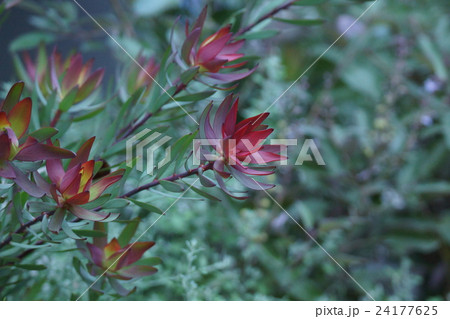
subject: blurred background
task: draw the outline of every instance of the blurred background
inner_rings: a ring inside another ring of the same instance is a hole
[[[379,0],[270,110],[269,124],[275,128],[276,138],[297,138],[300,145],[289,148],[290,166],[279,166],[279,172],[267,179],[277,185],[270,193],[376,300],[450,300],[450,87],[448,83],[450,60],[450,8],[447,0],[395,1]],[[137,292],[124,299],[133,300],[368,300],[367,295],[262,191],[243,202],[224,198],[220,204],[186,200],[182,200],[141,239],[157,241],[152,253],[161,256],[164,261],[156,275],[136,281]],[[239,86],[243,117],[261,113],[334,42],[372,2],[331,0],[315,6],[294,6],[276,16],[287,19],[323,19],[322,25],[300,26],[271,20],[258,26],[242,51],[247,54],[261,57],[259,69]],[[34,48],[43,40],[51,49],[55,43],[64,51],[76,49],[96,59],[96,66],[105,67],[107,80],[113,84],[120,65],[129,62],[129,58],[71,1],[24,1],[2,14],[0,30],[0,79],[2,83],[20,80],[14,71],[12,55]],[[169,44],[167,38],[177,16],[193,20],[205,4],[209,4],[210,15],[208,25],[211,31],[229,21],[239,12],[244,14],[243,24],[248,25],[284,1],[202,0],[127,1],[111,0],[84,1],[78,1],[134,56],[142,52],[159,56]],[[27,292],[10,299],[68,299],[85,289],[69,260],[57,252],[40,257],[49,269],[47,275],[36,274],[21,287]],[[306,162],[301,166],[293,166],[303,140],[313,138],[327,166]]]

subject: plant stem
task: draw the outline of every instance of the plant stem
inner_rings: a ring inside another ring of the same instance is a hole
[[[168,181],[174,181],[190,176],[198,174],[199,169],[203,169],[203,171],[210,170],[213,166],[213,162],[198,167],[184,172],[179,174],[175,174],[171,176],[159,180],[155,179],[155,180],[149,183],[136,188],[118,197],[119,198],[125,198],[130,197],[142,191],[147,190],[160,184],[161,180]],[[40,215],[34,219],[20,226],[13,234],[17,234],[24,233],[28,228],[37,223],[42,221],[42,220],[45,215],[52,216],[55,212],[45,212]],[[0,242],[0,249],[9,244],[12,240],[12,235],[9,235],[6,239]],[[95,210],[97,211],[101,209],[100,208]]]
[[[55,115],[50,124],[50,127],[55,127],[59,120],[62,114],[62,111],[58,109],[56,113],[55,114]]]
[[[159,185],[162,180],[167,181],[173,181],[184,178],[190,176],[198,174],[199,169],[202,168],[203,170],[204,171],[212,169],[213,165],[213,163],[209,163],[209,164],[198,167],[179,174],[175,174],[166,178],[161,179],[159,180],[155,179],[155,180],[147,184],[145,184],[132,190],[121,196],[119,197],[122,198],[126,198],[134,195],[144,190],[146,190],[156,186]]]
[[[114,144],[116,144],[121,141],[125,139],[135,132],[139,127],[145,124],[147,120],[151,118],[153,115],[153,113],[149,113],[151,112],[147,113],[146,113],[144,117],[140,120],[134,124],[129,127],[123,134],[120,138],[118,138]]]
[[[260,18],[255,22],[240,30],[233,37],[237,37],[249,31],[259,24],[265,20],[270,18],[272,17],[279,12],[283,10],[287,9],[293,5],[294,3],[300,1],[298,0],[291,0],[277,7],[265,15]]]
[[[42,221],[42,220],[45,215],[49,216],[53,215],[54,212],[48,212],[50,213],[45,212],[43,213],[34,219],[20,226],[13,234],[19,234],[24,233],[27,229],[28,228],[37,223]],[[6,239],[1,242],[0,243],[0,249],[9,244],[12,240],[12,235],[9,235]]]
[[[116,144],[130,136],[140,127],[146,123],[154,114],[149,112],[150,113],[146,113],[144,117],[140,120],[133,124],[131,124],[125,128],[124,133],[120,132],[118,136],[120,136],[119,137],[114,144]],[[185,84],[181,82],[177,85],[177,89],[171,97],[173,98],[187,87],[187,84]],[[174,82],[180,82],[180,79],[178,79]],[[160,109],[156,111],[156,113],[160,110],[161,110],[162,106]]]

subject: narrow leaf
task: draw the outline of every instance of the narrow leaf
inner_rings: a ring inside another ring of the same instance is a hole
[[[159,214],[163,214],[163,211],[159,208],[150,204],[146,203],[136,200],[129,198],[127,199],[136,205],[150,212],[153,212]]]
[[[185,188],[181,185],[177,183],[169,181],[161,180],[160,183],[161,186],[165,189],[171,192],[183,192]]]

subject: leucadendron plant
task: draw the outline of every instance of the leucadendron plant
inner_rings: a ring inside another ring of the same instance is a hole
[[[26,192],[31,195],[40,198],[43,194],[42,190],[37,187],[26,177],[27,173],[19,169],[15,163],[20,162],[36,162],[45,160],[71,158],[75,156],[73,152],[41,142],[44,138],[50,138],[53,131],[51,130],[47,133],[45,128],[41,128],[41,130],[30,134],[22,144],[19,140],[24,137],[28,129],[30,123],[32,108],[32,100],[29,98],[20,99],[24,84],[20,82],[12,86],[7,96],[0,106],[0,177],[11,179]]]
[[[181,57],[186,64],[191,67],[198,68],[199,75],[208,78],[217,84],[224,84],[240,80],[248,76],[254,72],[256,68],[243,72],[225,73],[220,71],[228,69],[232,70],[238,68],[247,64],[247,61],[235,62],[246,56],[242,53],[238,53],[245,43],[245,39],[237,40],[234,39],[231,31],[231,25],[227,25],[205,39],[199,44],[207,13],[207,8],[205,7],[196,21],[190,29],[188,21],[185,28],[186,38],[181,49]]]
[[[137,218],[130,221],[123,229],[117,238],[115,237],[108,241],[107,226],[103,223],[94,222],[94,228],[100,235],[94,238],[92,243],[81,241],[77,241],[77,246],[84,257],[89,260],[86,269],[90,275],[97,277],[101,276],[109,282],[113,288],[119,295],[123,296],[130,295],[135,289],[128,290],[119,283],[122,281],[129,281],[154,274],[159,270],[153,266],[159,265],[162,261],[159,257],[142,257],[146,252],[155,245],[155,242],[147,242],[131,241],[135,234],[140,220]],[[84,279],[88,281],[90,279],[83,270],[84,268],[79,260],[75,259],[74,266]],[[94,289],[101,291],[104,284],[103,280],[95,284]]]
[[[23,58],[27,73],[30,82],[37,82],[41,92],[44,96],[48,96],[52,93],[56,91],[59,99],[62,100],[69,96],[73,103],[78,103],[90,96],[100,84],[104,75],[104,68],[99,68],[92,72],[94,60],[92,59],[83,64],[83,56],[79,53],[73,53],[64,58],[55,46],[52,52],[48,57],[45,47],[41,44],[35,62],[27,51],[23,53]]]
[[[260,145],[274,131],[261,123],[269,116],[269,113],[263,113],[243,120],[237,123],[238,108],[239,98],[234,98],[231,93],[222,102],[216,112],[212,122],[211,121],[211,113],[213,106],[212,101],[206,108],[200,120],[200,136],[207,141],[214,150],[216,154],[208,154],[202,148],[198,154],[204,162],[208,161],[213,164],[212,169],[214,170],[217,181],[222,190],[231,196],[240,199],[245,199],[245,197],[239,197],[232,194],[226,187],[223,179],[232,176],[245,186],[255,190],[265,190],[273,187],[276,185],[261,183],[256,181],[248,175],[263,176],[273,174],[275,166],[267,166],[266,163],[276,162],[287,158],[278,154],[281,150],[281,145]],[[251,167],[247,164],[253,164]]]
[[[275,131],[263,123],[270,113],[264,113],[241,120],[238,96],[241,80],[250,80],[257,67],[247,46],[246,34],[260,22],[245,26],[237,24],[216,25],[208,22],[208,10],[206,6],[192,25],[187,22],[183,31],[175,21],[172,32],[160,32],[146,46],[136,38],[134,52],[140,52],[127,63],[121,62],[120,71],[109,70],[116,78],[103,81],[106,68],[95,64],[105,62],[101,57],[84,63],[83,52],[60,53],[50,37],[43,36],[40,43],[16,42],[12,48],[16,68],[23,81],[13,85],[0,106],[0,266],[0,297],[8,299],[7,295],[16,277],[29,278],[26,269],[46,270],[46,265],[39,257],[42,251],[50,258],[57,250],[73,260],[73,266],[84,281],[73,287],[72,298],[96,300],[128,295],[136,290],[128,284],[155,274],[161,261],[158,257],[143,257],[153,247],[158,248],[158,242],[148,240],[153,236],[147,227],[153,214],[165,214],[173,196],[212,200],[242,200],[252,195],[238,196],[225,185],[232,184],[256,191],[266,190],[276,185],[258,182],[253,178],[275,173],[275,166],[267,165],[286,158],[280,155],[280,145],[268,145],[263,142]],[[154,136],[169,135],[170,158],[155,168],[153,176],[148,176],[139,168],[145,159],[144,150],[154,143]],[[73,35],[62,32],[58,38],[91,36],[95,39],[84,42],[82,48],[104,46],[97,36],[101,29],[93,31],[80,20],[73,19],[74,3],[67,2],[52,14],[70,15]],[[195,138],[211,141],[208,153],[201,153],[199,165],[193,162]],[[47,27],[55,22],[41,16],[32,21]],[[111,42],[115,55],[123,54],[124,47],[117,47]],[[137,143],[137,155],[130,154],[133,143]],[[212,100],[222,100],[220,106],[215,110]],[[36,59],[29,53],[38,45]],[[127,24],[129,34],[134,34],[133,25]],[[223,90],[236,90],[224,97]],[[201,185],[195,185],[196,178],[200,179]],[[30,97],[21,98],[23,91]],[[145,132],[156,134],[148,137]]]
[[[56,202],[55,212],[51,218],[48,229],[54,232],[59,232],[63,221],[67,212],[70,212],[77,217],[81,219],[95,221],[111,221],[118,217],[118,214],[107,213],[107,214],[90,210],[83,208],[83,205],[94,201],[100,197],[108,187],[118,182],[122,177],[124,173],[123,169],[119,170],[96,179],[96,165],[98,170],[101,166],[97,165],[103,163],[92,160],[88,160],[91,149],[94,142],[95,138],[91,138],[83,144],[77,152],[75,157],[68,163],[67,171],[65,171],[61,160],[47,160],[46,165],[47,174],[51,183],[47,183],[38,172],[34,173],[35,180],[41,189]]]

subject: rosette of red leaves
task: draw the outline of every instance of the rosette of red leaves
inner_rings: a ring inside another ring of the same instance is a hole
[[[154,267],[143,265],[132,265],[140,260],[144,253],[149,249],[154,246],[155,242],[137,242],[121,247],[117,239],[113,238],[107,245],[101,245],[88,243],[86,244],[89,251],[88,259],[93,263],[93,268],[92,273],[99,275],[105,271],[107,271],[105,275],[122,280],[129,280],[135,278],[152,275],[158,270]]]
[[[104,75],[104,69],[100,68],[93,72],[92,71],[93,61],[95,60],[91,59],[83,65],[83,60],[82,55],[78,53],[71,55],[64,60],[59,52],[55,48],[50,58],[51,74],[51,79],[53,88],[58,90],[60,96],[64,97],[72,91],[76,91],[76,95],[74,103],[80,102],[89,96],[100,84]]]
[[[49,95],[51,91],[56,90],[61,100],[70,94],[73,99],[72,103],[77,103],[85,99],[93,93],[96,88],[100,85],[104,75],[104,69],[100,68],[92,72],[93,58],[83,64],[83,56],[79,53],[72,53],[65,60],[55,47],[48,59],[44,47],[40,47],[36,61],[33,62],[28,52],[24,52],[24,57],[25,67],[28,74],[32,81],[37,81],[40,89],[44,95]]]
[[[44,195],[44,192],[29,181],[25,174],[14,165],[12,161],[22,161],[31,162],[52,159],[62,159],[76,157],[73,152],[51,145],[44,144],[35,138],[29,135],[22,145],[19,141],[27,132],[31,117],[32,107],[32,102],[30,98],[20,99],[24,86],[23,82],[19,82],[12,86],[6,98],[0,105],[0,177],[14,180],[23,190],[35,197],[40,197]]]
[[[107,237],[107,225],[99,223],[94,223],[94,230],[106,234],[102,237],[95,237],[92,244],[81,240],[77,240],[77,245],[81,252],[89,261],[87,265],[88,272],[94,276],[103,276],[108,279],[112,286],[120,295],[125,296],[132,292],[127,290],[119,284],[118,280],[123,280],[127,281],[133,279],[151,275],[159,270],[153,266],[159,265],[162,261],[157,257],[150,257],[144,258],[144,253],[154,246],[155,242],[136,242],[130,243],[137,230],[140,220],[137,218],[130,221],[117,238],[113,238],[108,244]],[[102,287],[100,283],[93,286],[93,289],[98,289]],[[89,278],[85,278],[90,282]]]
[[[204,40],[198,45],[203,28],[207,12],[207,7],[205,7],[191,29],[187,21],[185,29],[186,37],[181,50],[181,56],[185,63],[192,67],[198,67],[201,74],[216,80],[217,83],[224,84],[242,79],[250,75],[257,67],[242,73],[219,73],[224,69],[234,69],[245,65],[248,61],[244,61],[237,63],[232,62],[245,56],[237,51],[246,43],[244,39],[236,41],[233,39],[233,35],[230,31],[231,25],[225,26]]]
[[[136,59],[142,67],[142,68],[136,66],[132,68],[128,75],[127,86],[127,90],[130,95],[140,88],[145,87],[146,93],[148,93],[154,81],[153,80],[157,75],[159,71],[159,65],[153,57],[147,60],[141,56]]]
[[[211,111],[213,106],[212,101],[207,107],[203,113],[200,121],[200,137],[209,141],[209,145],[214,148],[216,153],[211,160],[211,154],[200,153],[201,159],[208,159],[214,162],[213,167],[219,186],[228,194],[236,198],[246,198],[244,197],[237,197],[230,192],[225,186],[223,179],[232,176],[245,186],[252,189],[259,190],[273,188],[275,185],[261,183],[254,180],[248,175],[260,176],[273,174],[274,166],[266,166],[267,163],[278,161],[286,158],[278,154],[281,150],[281,145],[262,145],[265,139],[274,131],[261,123],[268,117],[269,113],[263,113],[253,117],[245,119],[237,123],[238,106],[239,98],[234,99],[231,93],[223,101],[217,110],[211,123]]]
[[[49,225],[49,229],[54,232],[59,232],[67,210],[69,211],[80,219],[105,222],[113,220],[118,217],[119,214],[105,213],[89,210],[79,206],[92,202],[101,196],[106,189],[121,179],[124,173],[123,168],[94,181],[94,177],[95,160],[87,160],[95,138],[91,138],[81,146],[76,155],[70,162],[65,172],[61,160],[48,160],[46,164],[47,174],[52,184],[48,184],[38,173],[35,173],[35,179],[39,187],[45,190],[46,194],[54,199],[58,207],[53,215]]]

